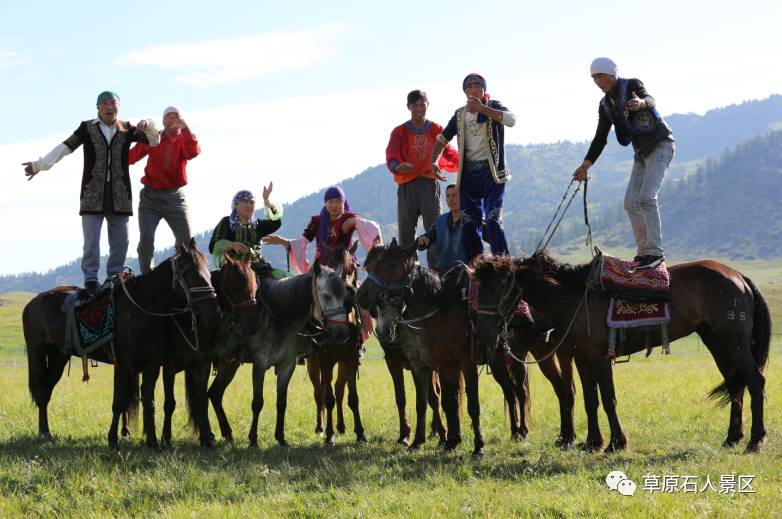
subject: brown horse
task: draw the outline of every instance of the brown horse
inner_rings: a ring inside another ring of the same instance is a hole
[[[766,438],[763,414],[765,380],[763,373],[768,357],[772,324],[767,303],[755,284],[748,277],[725,265],[709,259],[671,266],[669,270],[671,282],[669,336],[672,341],[696,332],[713,357],[725,381],[709,394],[731,404],[730,421],[724,447],[731,447],[743,439],[742,416],[744,390],[748,388],[751,398],[752,422],[750,439],[746,448],[747,452],[758,451]],[[607,451],[626,449],[627,439],[619,423],[611,360],[607,356],[608,332],[606,321],[608,298],[603,295],[590,295],[583,306],[586,281],[593,265],[572,266],[558,263],[544,251],[516,263],[515,276],[516,286],[522,289],[524,299],[542,312],[565,335],[564,350],[574,355],[582,384],[588,421],[588,432],[585,448],[595,450],[602,446],[603,440],[598,423],[598,386],[611,430],[611,437]],[[628,332],[625,353],[639,352],[646,347],[646,334]],[[658,333],[650,338],[657,346],[662,342]],[[579,311],[584,305],[589,311]]]
[[[473,456],[483,455],[484,441],[480,423],[477,364],[471,348],[466,306],[462,304],[456,287],[451,284],[443,285],[437,274],[416,264],[417,246],[400,247],[395,239],[388,245],[376,245],[367,256],[365,267],[371,276],[361,285],[356,300],[365,309],[377,311],[378,318],[376,330],[379,340],[385,344],[400,347],[411,364],[416,391],[416,430],[411,448],[419,447],[425,440],[426,409],[433,370],[438,369],[442,391],[442,404],[447,423],[446,450],[454,450],[461,441],[459,410],[460,386],[464,380],[468,402],[468,412],[472,420],[474,439]]]
[[[504,361],[508,363],[507,372],[511,377],[513,392],[503,389],[511,420],[511,434],[514,439],[526,438],[529,431],[529,416],[530,398],[527,374],[527,356],[531,354],[540,370],[551,384],[559,401],[560,413],[560,432],[554,444],[567,449],[575,443],[575,430],[573,420],[573,411],[575,396],[572,367],[572,356],[559,351],[553,356],[550,348],[560,340],[556,330],[551,330],[551,325],[542,314],[531,308],[535,324],[528,327],[510,329],[509,325],[521,295],[514,282],[515,263],[511,257],[485,254],[474,259],[467,271],[472,280],[479,283],[477,310],[471,314],[476,344],[481,348],[493,350],[499,366]],[[495,379],[504,374],[505,370],[494,370]]]
[[[115,329],[111,353],[105,347],[95,351],[91,356],[96,360],[114,363],[114,395],[112,407],[113,417],[108,436],[109,446],[117,449],[119,419],[132,405],[135,398],[139,372],[143,375],[142,398],[149,402],[154,402],[154,386],[161,359],[161,349],[167,338],[170,320],[162,318],[180,312],[192,314],[199,323],[209,325],[217,315],[217,306],[203,255],[195,247],[195,242],[191,240],[190,246],[180,245],[176,255],[162,263],[150,273],[124,281],[122,289],[115,289],[114,296]],[[66,315],[60,309],[69,290],[55,289],[38,295],[27,304],[23,312],[23,326],[28,356],[30,393],[39,409],[39,435],[50,437],[47,408],[54,387],[61,377],[70,353],[62,353],[66,330]],[[147,416],[149,409],[145,406],[145,431],[148,446],[156,446],[153,416]]]
[[[323,433],[323,418],[326,417],[325,444],[334,444],[333,410],[337,405],[337,430],[340,434],[345,432],[344,416],[342,410],[345,385],[348,385],[348,405],[354,416],[354,432],[359,443],[366,443],[363,425],[360,417],[357,384],[361,334],[361,323],[358,309],[355,305],[355,294],[357,290],[358,271],[353,256],[359,242],[355,242],[350,248],[339,247],[328,252],[326,262],[329,267],[341,272],[341,277],[346,289],[345,307],[348,314],[348,322],[349,334],[346,342],[318,341],[319,333],[315,334],[314,340],[315,344],[313,353],[306,359],[308,374],[313,386],[317,415],[316,433]],[[338,378],[332,387],[334,365],[338,365]]]

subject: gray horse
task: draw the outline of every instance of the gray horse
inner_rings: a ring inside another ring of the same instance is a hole
[[[258,309],[261,319],[261,325],[258,331],[249,338],[249,347],[240,357],[228,360],[222,358],[217,365],[217,374],[209,389],[208,394],[218,419],[222,437],[228,441],[233,441],[232,431],[222,405],[223,395],[243,360],[253,364],[253,396],[252,405],[253,419],[248,437],[250,447],[257,447],[258,418],[263,407],[263,387],[265,372],[273,365],[277,376],[277,414],[275,438],[281,446],[287,446],[284,434],[284,426],[288,386],[299,357],[309,354],[312,350],[311,338],[305,331],[309,322],[325,331],[331,343],[346,341],[349,333],[345,308],[346,291],[339,268],[335,271],[316,262],[310,272],[283,280],[265,279],[260,283],[258,297]]]

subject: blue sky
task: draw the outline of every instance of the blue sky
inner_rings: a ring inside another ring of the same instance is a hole
[[[0,219],[51,228],[50,257],[30,260],[7,254],[0,258],[0,274],[45,269],[80,256],[81,236],[77,207],[81,157],[80,151],[28,183],[18,163],[42,156],[74,130],[79,121],[93,117],[95,97],[103,89],[114,89],[121,97],[120,117],[136,121],[143,116],[160,120],[163,107],[176,104],[202,142],[203,154],[190,163],[189,198],[197,231],[211,227],[226,211],[232,193],[241,188],[260,190],[261,183],[274,180],[277,201],[289,201],[383,161],[388,133],[407,117],[403,97],[415,86],[430,92],[430,118],[443,123],[464,99],[459,87],[465,72],[481,71],[487,79],[490,93],[514,110],[520,121],[506,136],[511,144],[588,139],[594,130],[599,93],[587,75],[590,59],[603,54],[617,60],[621,74],[643,79],[663,113],[696,112],[780,92],[782,83],[778,22],[782,17],[781,2],[556,2],[164,2],[118,5],[102,2],[46,2],[4,3],[0,10],[0,110],[6,123],[0,126]],[[3,226],[2,238],[27,249],[39,242],[24,226]],[[523,187],[523,172],[515,172],[508,194]],[[130,171],[137,191],[144,165],[136,165]],[[157,242],[163,247],[172,238],[163,224]],[[133,255],[138,234],[133,218],[130,250]]]

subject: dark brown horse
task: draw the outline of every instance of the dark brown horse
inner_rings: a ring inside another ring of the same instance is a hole
[[[337,406],[337,432],[342,433],[346,432],[342,407],[345,385],[348,387],[348,406],[353,413],[356,438],[359,443],[367,442],[360,416],[357,382],[361,341],[361,320],[358,309],[355,305],[355,294],[357,290],[358,271],[353,256],[359,242],[355,242],[351,248],[340,247],[328,252],[326,262],[329,267],[340,272],[346,289],[345,308],[347,312],[349,333],[347,341],[337,342],[326,340],[319,340],[320,333],[314,334],[313,340],[315,344],[313,353],[306,359],[308,374],[313,386],[317,414],[316,433],[323,433],[323,418],[326,418],[325,443],[334,444],[333,410]],[[337,379],[332,387],[333,372],[335,365],[339,365]]]
[[[563,448],[571,447],[575,441],[573,414],[575,395],[572,367],[572,355],[557,351],[554,356],[550,350],[559,340],[559,336],[542,314],[531,308],[535,324],[529,327],[513,328],[509,326],[521,294],[514,282],[515,263],[511,257],[485,254],[473,260],[468,272],[473,281],[479,283],[477,310],[470,315],[474,325],[475,340],[479,347],[493,350],[498,360],[495,364],[502,365],[501,360],[505,360],[514,391],[505,390],[505,396],[511,420],[511,433],[514,438],[524,438],[528,435],[530,398],[528,380],[528,364],[535,363],[551,384],[559,401],[560,413],[560,432],[554,444]],[[505,375],[504,370],[494,370],[493,376]],[[529,353],[536,361],[526,361]],[[508,387],[501,383],[502,388]]]
[[[204,447],[212,447],[214,440],[208,416],[208,402],[207,391],[212,362],[214,358],[218,326],[203,326],[198,329],[198,340],[189,332],[190,324],[177,315],[179,322],[171,324],[169,334],[170,338],[163,354],[164,410],[164,423],[162,433],[163,446],[171,446],[171,422],[176,403],[174,392],[176,374],[185,369],[185,392],[190,424]],[[255,296],[257,289],[257,281],[248,256],[241,260],[235,260],[227,255],[221,269],[211,272],[211,281],[218,296],[218,302],[222,312],[222,319],[236,321],[244,335],[251,336],[258,330],[259,322]]]
[[[437,274],[416,264],[415,260],[417,253],[415,244],[406,248],[399,247],[395,239],[389,245],[375,246],[367,256],[365,267],[371,276],[361,285],[356,299],[362,307],[377,312],[378,318],[376,331],[381,342],[401,348],[411,365],[416,391],[416,430],[411,449],[424,444],[429,387],[432,383],[432,374],[435,369],[439,372],[442,391],[442,404],[447,423],[446,450],[454,450],[461,441],[459,406],[461,381],[464,380],[468,402],[468,412],[472,420],[474,439],[473,456],[483,455],[484,440],[480,424],[480,407],[478,395],[478,377],[476,359],[471,349],[467,311],[454,285],[443,286]]]
[[[669,270],[671,282],[669,336],[672,341],[696,332],[713,357],[725,381],[709,394],[731,404],[730,422],[723,446],[731,447],[743,439],[742,416],[744,390],[748,388],[751,398],[752,422],[750,439],[746,448],[747,452],[758,451],[766,438],[763,414],[765,380],[763,373],[768,357],[772,323],[767,303],[755,284],[748,277],[725,265],[709,259],[671,266]],[[588,432],[585,447],[591,450],[599,449],[603,443],[597,416],[599,390],[611,430],[607,451],[621,450],[627,447],[627,439],[620,425],[617,413],[612,361],[607,357],[608,331],[606,320],[609,299],[601,294],[591,294],[583,305],[586,282],[592,265],[571,266],[558,263],[544,251],[516,263],[515,278],[517,286],[522,289],[524,299],[544,314],[565,335],[564,350],[574,355],[581,380],[588,420]],[[625,353],[634,353],[646,349],[646,334],[628,332]],[[662,342],[658,334],[653,334],[651,339],[657,346]]]
[[[108,436],[110,447],[117,448],[119,417],[131,407],[138,374],[143,374],[142,399],[154,402],[154,387],[161,360],[161,349],[168,336],[169,316],[180,312],[192,315],[195,322],[209,325],[218,315],[217,302],[209,279],[204,257],[195,247],[193,240],[189,246],[181,245],[176,255],[163,262],[150,273],[130,279],[114,291],[114,337],[111,352],[104,348],[94,351],[93,359],[114,363],[114,395],[112,407],[113,417]],[[68,294],[67,290],[55,289],[38,295],[27,304],[23,312],[23,325],[28,356],[29,386],[32,397],[39,409],[39,435],[50,436],[47,408],[54,387],[61,377],[70,354],[62,354],[62,348],[65,343],[66,315],[60,308]],[[156,446],[154,416],[147,416],[150,410],[146,408],[144,426],[148,445]]]

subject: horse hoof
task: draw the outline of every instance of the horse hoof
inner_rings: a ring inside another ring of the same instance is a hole
[[[473,452],[471,456],[473,460],[482,459],[485,455],[484,449],[482,447],[478,449],[477,449]]]
[[[122,428],[121,432],[121,436],[124,438],[129,438],[131,435],[130,430],[126,428]]]
[[[415,441],[409,445],[408,449],[411,450],[418,450],[424,443],[424,441],[421,441],[417,440]]]
[[[287,441],[283,438],[277,440],[279,446],[285,448],[289,447],[289,445]]]
[[[762,445],[765,443],[766,437],[765,433],[764,435],[757,438],[752,437],[746,448],[744,453],[755,453],[760,452]]]
[[[595,452],[599,451],[602,446],[602,442],[592,441],[586,441],[588,442],[583,442],[577,445],[580,451],[587,452]]]
[[[517,431],[513,433],[512,433],[511,437],[512,441],[517,442],[522,442],[527,440],[527,434],[523,432]]]
[[[397,441],[397,443],[406,447],[409,447],[410,445],[409,439],[406,437],[400,437]]]
[[[367,438],[362,434],[361,435],[357,435],[357,443],[362,444],[367,444],[368,442]]]
[[[317,426],[315,429],[315,434],[321,436],[323,435],[324,431],[324,430],[321,426]]]
[[[249,449],[257,449],[258,447],[258,445],[257,440],[250,440],[248,446]]]
[[[336,428],[338,434],[345,434],[346,430],[346,428],[344,424],[339,425],[339,423]]]
[[[224,436],[223,437],[223,438],[226,443],[233,444],[234,442],[232,435],[228,434],[230,435]]]
[[[559,448],[560,450],[565,451],[572,450],[575,446],[575,439],[566,439],[558,438],[555,442],[555,446]]]

